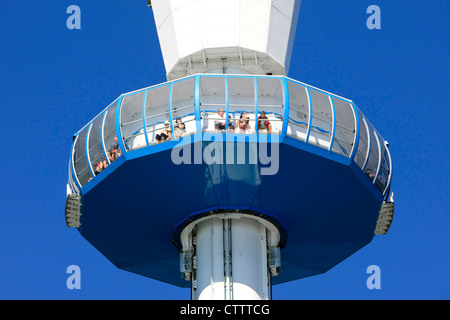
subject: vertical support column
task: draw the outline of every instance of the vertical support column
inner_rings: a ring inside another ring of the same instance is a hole
[[[195,261],[193,282],[193,292],[192,296],[193,300],[225,300],[224,287],[224,257],[223,234],[223,221],[215,218],[201,222],[197,225],[196,236],[196,244],[194,261]]]
[[[75,163],[74,159],[75,153],[75,148],[78,138],[79,140],[79,135],[77,134],[73,140],[71,152],[70,165],[71,167],[72,177],[76,184],[78,188],[78,190],[81,190],[82,186],[80,182],[76,173],[75,167],[74,163]]]
[[[89,151],[90,147],[89,142],[90,135],[93,124],[93,122],[92,121],[89,125],[89,127],[87,130],[87,132],[85,140],[85,147],[86,159],[88,167],[92,177],[94,177],[96,176],[92,167],[90,156],[90,152]]]
[[[231,223],[231,219],[223,219],[223,236],[224,252],[223,250],[224,256],[224,274],[225,280],[224,291],[224,295],[226,300],[233,300],[232,272],[232,244]]]
[[[329,153],[330,154],[332,154],[333,146],[335,138],[336,126],[336,112],[334,103],[332,98],[331,95],[328,95],[328,98],[330,102],[331,107],[332,121],[332,132],[330,140]]]
[[[192,300],[262,300],[271,299],[270,292],[271,265],[268,261],[268,250],[277,246],[279,239],[279,231],[272,225],[263,219],[241,214],[226,214],[224,215],[215,215],[204,218],[187,226],[182,235],[184,239],[192,234],[194,248],[183,252],[193,252],[192,268],[182,266],[181,270],[192,270]]]
[[[309,88],[305,86],[305,87],[307,94],[309,113],[308,117],[309,117],[308,121],[308,125],[307,132],[305,140],[306,145],[310,144],[309,143],[309,136],[310,136],[312,120],[312,116],[313,110],[312,111],[313,106],[312,105],[312,101],[310,93]]]
[[[232,220],[232,233],[233,247],[232,252],[233,292],[234,300],[264,300],[269,299],[268,294],[268,282],[267,253],[266,228],[256,220],[244,218]]]
[[[355,119],[355,135],[353,143],[353,147],[350,158],[353,162],[355,159],[355,158],[359,144],[360,130],[360,122],[358,112],[353,102],[351,102],[350,105],[352,109]]]
[[[116,135],[118,139],[119,147],[122,153],[122,156],[126,156],[126,152],[127,150],[125,147],[122,137],[122,131],[121,126],[122,128],[121,121],[121,108],[123,97],[123,95],[121,95],[118,100],[116,108],[115,120],[116,134]]]
[[[142,106],[142,110],[143,128],[144,136],[147,148],[149,146],[148,135],[147,131],[146,118],[146,105],[147,95],[148,89],[146,89],[144,94]],[[170,111],[170,95],[169,97],[169,113]],[[170,119],[170,122],[172,126],[172,119]],[[171,89],[172,87],[172,82],[171,84]],[[172,128],[172,132],[174,132],[173,130]]]
[[[283,100],[284,108],[283,113],[282,134],[282,141],[284,141],[287,134],[287,131],[289,119],[289,107],[290,109],[289,100],[289,91],[287,81],[285,77],[281,77],[283,92]]]
[[[258,78],[254,77],[254,89],[255,107],[255,134],[258,134],[259,130],[258,125],[259,124],[258,119],[258,90],[257,79]],[[258,140],[259,142],[259,137]]]
[[[201,117],[200,106],[200,76],[196,74],[195,78],[194,91],[194,107],[195,111],[196,127],[196,132],[198,137],[202,137],[203,136],[202,131]]]

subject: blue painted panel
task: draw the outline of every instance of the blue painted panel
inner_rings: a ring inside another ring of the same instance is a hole
[[[271,280],[275,284],[302,278],[325,272],[371,241],[383,196],[352,159],[309,144],[286,136],[289,99],[286,87],[286,78],[282,78],[284,89],[285,121],[281,135],[270,136],[266,135],[214,134],[201,133],[199,87],[201,75],[195,75],[194,99],[197,134],[125,153],[105,169],[92,181],[82,188],[82,214],[80,232],[85,238],[119,268],[178,286],[188,287],[190,283],[182,279],[179,272],[179,251],[173,244],[174,229],[187,218],[193,215],[217,209],[250,209],[276,219],[287,231],[286,245],[282,250],[282,273]],[[117,100],[116,126],[120,147],[124,150],[119,128],[121,95]],[[307,86],[309,115],[307,137],[311,129],[312,105]],[[257,112],[258,104],[257,91],[255,86],[255,107]],[[172,108],[171,93],[168,105],[171,114]],[[258,77],[253,77],[256,86]],[[226,106],[230,103],[227,95]]]
[[[156,153],[132,152],[128,155],[139,154],[127,160],[122,156],[105,170],[110,170],[88,188],[84,188],[81,234],[119,268],[179,286],[190,286],[179,274],[179,252],[172,242],[174,227],[193,213],[220,208],[235,208],[250,209],[273,216],[288,229],[287,244],[282,250],[282,273],[273,279],[274,284],[310,276],[326,271],[372,240],[382,196],[378,197],[374,185],[367,180],[357,165],[350,166],[287,144],[279,144],[279,167],[276,175],[262,175],[258,171],[263,167],[260,163],[230,164],[174,164],[171,148]],[[193,146],[187,144],[193,154],[195,146],[204,152],[212,143],[221,144],[225,152],[229,146],[220,142],[205,141]],[[252,143],[247,143],[246,156],[250,153]]]

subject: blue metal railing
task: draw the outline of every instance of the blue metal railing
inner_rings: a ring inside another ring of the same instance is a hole
[[[88,143],[91,125],[99,116],[103,117],[101,124],[101,135],[100,139],[104,155],[107,159],[107,147],[105,143],[105,121],[107,113],[111,108],[115,108],[115,131],[122,154],[133,151],[132,139],[144,134],[145,147],[153,147],[153,143],[148,136],[148,132],[156,130],[164,121],[147,122],[146,100],[150,91],[165,85],[170,85],[167,98],[167,116],[172,133],[174,133],[174,109],[173,105],[174,83],[195,80],[194,92],[184,92],[187,101],[193,98],[194,104],[185,108],[191,108],[191,112],[183,113],[182,118],[193,117],[195,120],[195,133],[202,133],[202,117],[207,113],[214,113],[218,111],[213,108],[203,109],[200,102],[203,96],[200,79],[210,77],[219,77],[223,78],[225,101],[223,108],[226,112],[226,131],[228,135],[228,115],[246,112],[254,115],[255,135],[258,131],[258,115],[265,109],[270,121],[281,121],[281,129],[276,133],[281,135],[282,141],[287,137],[302,141],[307,145],[312,145],[327,150],[329,154],[336,154],[354,161],[359,145],[360,130],[366,130],[360,127],[361,120],[369,128],[368,143],[364,164],[360,169],[365,170],[372,157],[377,157],[376,174],[371,180],[383,194],[388,190],[391,181],[392,165],[390,154],[388,148],[384,146],[384,141],[367,120],[359,117],[360,112],[351,100],[346,99],[283,76],[225,75],[198,74],[166,83],[146,88],[122,95],[113,103],[78,132],[76,136],[80,135],[84,130],[88,130],[85,136],[85,154],[87,167],[78,170],[88,170],[95,180],[94,169],[89,158],[89,147]],[[122,105],[124,97],[144,92],[140,114],[137,118],[142,117],[142,127],[127,137],[123,136],[121,119],[123,110]],[[254,93],[252,104],[243,106],[238,110],[231,111],[229,87],[229,81],[234,78],[248,78],[253,79],[253,87],[242,88]],[[82,154],[79,149],[83,142],[76,139],[73,145],[70,165],[75,188],[80,189],[86,182],[80,182],[80,172],[76,173],[77,163],[82,160],[73,158],[75,154]],[[258,89],[258,81],[264,84],[265,79],[280,80],[282,91],[281,96],[260,95]],[[343,112],[342,108],[338,111],[332,97],[342,100],[348,109],[344,111],[353,117],[353,127],[345,128],[336,123],[337,111]],[[308,121],[290,114],[290,104],[295,104],[294,93],[289,90],[305,89],[304,98],[300,103],[309,111],[302,111],[304,116],[308,117]],[[310,89],[314,89],[315,95],[319,94],[329,98],[330,104],[331,116],[325,117],[316,111],[322,106],[313,106]],[[330,131],[317,125],[313,125],[313,118],[332,127]],[[377,143],[376,153],[370,152],[372,143]],[[267,110],[281,106],[282,113]],[[304,134],[300,135],[293,131],[300,128]],[[263,104],[263,100],[277,102],[270,104]],[[383,178],[388,180],[380,184],[378,181]],[[341,130],[338,138],[337,130]],[[337,144],[340,148],[332,148]],[[292,84],[290,89],[288,83]]]

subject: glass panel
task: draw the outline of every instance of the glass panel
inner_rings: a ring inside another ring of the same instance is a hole
[[[261,126],[257,125],[260,133],[265,131],[274,134],[281,134],[282,130],[284,109],[283,88],[281,79],[275,78],[257,78],[258,102],[258,112],[261,117],[261,112],[265,112],[267,119],[266,121],[260,121]]]
[[[108,164],[105,158],[101,141],[101,127],[103,119],[104,114],[100,114],[93,123],[90,131],[88,141],[89,155],[91,166],[96,176],[99,173],[108,166]]]
[[[362,170],[366,161],[366,160],[368,148],[368,136],[369,138],[368,128],[366,125],[363,114],[357,109],[359,120],[359,124],[360,128],[359,131],[359,139],[358,148],[355,157],[355,161]]]
[[[89,125],[84,128],[82,132],[78,135],[74,150],[73,157],[75,172],[78,180],[81,186],[83,186],[92,179],[92,175],[89,168],[86,153],[86,137],[89,127]]]
[[[141,148],[146,146],[146,144],[143,127],[142,113],[143,107],[143,101],[145,90],[137,93],[128,95],[123,97],[122,101],[120,114],[121,116],[120,121],[122,137],[126,152],[134,149]]]
[[[237,133],[247,133],[245,134],[255,133],[255,101],[254,78],[245,77],[241,78],[235,77],[228,77],[229,108],[228,112],[231,117],[234,124],[236,134]]]
[[[103,128],[103,132],[105,149],[107,150],[107,154],[108,160],[111,163],[116,159],[121,156],[121,150],[120,150],[117,136],[116,131],[116,112],[117,102],[114,102],[108,109],[105,118]]]
[[[309,112],[308,97],[307,92],[305,87],[299,84],[288,80],[287,82],[289,94],[289,117],[288,124],[287,135],[300,140],[306,141],[307,132],[309,117]]]
[[[335,133],[332,151],[346,156],[350,157],[352,150],[354,142],[355,132],[355,117],[350,103],[341,99],[332,96],[333,104],[334,104],[336,121],[335,128]]]
[[[369,158],[366,166],[364,172],[370,179],[373,182],[377,171],[379,158],[379,149],[378,142],[379,144],[373,128],[368,122],[371,140]]]
[[[79,194],[80,192],[80,191],[76,182],[74,181],[73,176],[73,165],[72,160],[73,162],[72,158],[70,162],[69,160],[69,165],[68,180],[70,187],[72,190],[72,192]],[[73,149],[72,152],[74,152]]]
[[[382,160],[379,174],[375,183],[375,184],[380,191],[384,193],[388,180],[390,168],[389,163],[387,149],[385,142],[380,136],[381,135],[377,134],[380,142],[381,152],[382,156]]]
[[[200,78],[200,110],[201,116],[202,132],[225,132],[226,128],[226,106],[225,77],[203,77]],[[229,122],[229,132],[234,132],[234,122],[230,119]],[[233,117],[230,113],[229,118]]]
[[[177,122],[183,122],[185,129],[185,135],[193,134],[197,132],[196,128],[195,113],[194,99],[195,83],[195,78],[191,78],[189,79],[173,83],[172,94],[172,117],[173,121]]]
[[[330,100],[328,95],[318,91],[314,89],[310,89],[311,100],[312,104],[312,118],[311,129],[309,139],[309,143],[313,144],[329,150],[332,131],[332,113]]]
[[[148,141],[150,145],[164,142],[173,139],[172,127],[170,125],[170,118],[168,102],[169,103],[170,85],[159,86],[148,90],[145,104],[145,122]]]
[[[383,194],[385,194],[386,193],[390,183],[392,176],[392,166],[391,157],[389,151],[389,147],[387,144],[386,147],[383,161],[382,166],[385,170],[387,173],[388,180],[387,178],[385,189],[383,190]]]

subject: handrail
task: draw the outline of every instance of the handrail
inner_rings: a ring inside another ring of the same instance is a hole
[[[305,100],[297,105],[289,103],[289,91],[286,84],[281,98],[272,94],[267,97],[258,95],[258,85],[264,85],[257,82],[265,80],[265,76],[239,75],[254,80],[248,88],[249,95],[241,95],[247,99],[251,99],[255,103],[229,103],[231,97],[228,88],[228,75],[215,75],[225,79],[225,92],[219,96],[224,97],[225,103],[202,103],[203,97],[200,91],[200,78],[211,76],[198,74],[184,79],[168,82],[170,86],[167,109],[154,114],[150,113],[156,108],[145,104],[147,92],[161,86],[150,87],[121,95],[77,133],[73,143],[72,155],[70,163],[74,186],[82,187],[78,177],[89,172],[93,175],[93,153],[101,144],[104,157],[107,148],[106,144],[115,134],[119,141],[119,147],[124,154],[135,149],[129,139],[145,135],[145,146],[152,146],[150,134],[164,128],[159,126],[165,122],[161,121],[149,123],[153,119],[160,117],[169,118],[172,132],[175,128],[174,118],[181,116],[185,124],[196,123],[195,129],[189,130],[188,134],[195,132],[205,132],[204,121],[224,120],[228,126],[230,121],[248,120],[256,125],[252,134],[257,134],[258,122],[262,120],[257,117],[263,109],[270,109],[266,113],[268,121],[282,123],[283,139],[287,134],[289,125],[300,127],[306,133],[305,137],[299,136],[293,131],[289,135],[304,141],[306,145],[317,143],[309,141],[312,136],[326,140],[330,139],[328,148],[328,152],[344,155],[354,161],[358,150],[361,133],[364,129],[367,135],[366,148],[362,166],[363,172],[367,166],[371,155],[371,150],[377,143],[378,151],[378,161],[375,176],[386,175],[386,185],[382,191],[384,194],[389,189],[392,176],[392,161],[388,147],[380,145],[384,140],[357,108],[352,101],[299,82],[283,76],[278,77],[283,81],[290,81],[298,85],[295,90],[305,90]],[[121,123],[124,114],[124,97],[144,92],[141,118]],[[317,90],[327,95],[330,102],[331,112],[329,117],[319,114],[313,104],[310,89]],[[335,105],[333,98],[338,98],[350,104],[351,112],[344,114],[349,117],[353,114],[354,128],[344,125],[350,122],[350,118],[342,124],[337,122],[338,118],[336,112],[347,106]],[[172,91],[176,82],[195,79],[193,91],[189,96],[189,91],[184,91],[176,103],[173,102]],[[89,140],[94,122],[100,115],[103,119],[101,120],[99,140],[91,145]],[[106,131],[105,124],[108,113],[115,108],[115,126]],[[126,127],[141,122],[140,128],[131,134],[122,136]],[[83,130],[87,130],[84,150],[77,149],[76,145],[81,143],[79,138]],[[222,118],[214,115],[216,106],[226,109],[226,117]],[[238,114],[243,112],[252,115],[253,119],[240,119]],[[75,168],[79,162],[86,160],[87,165],[76,172]],[[193,111],[181,115],[182,111],[189,109]],[[387,155],[383,156],[382,150],[386,149]],[[76,149],[78,153],[78,158],[74,159]],[[158,106],[159,110],[166,106]],[[335,149],[333,143],[339,145]],[[269,103],[262,104],[262,100]],[[278,102],[271,105],[271,101]],[[290,116],[291,111],[295,113]]]

